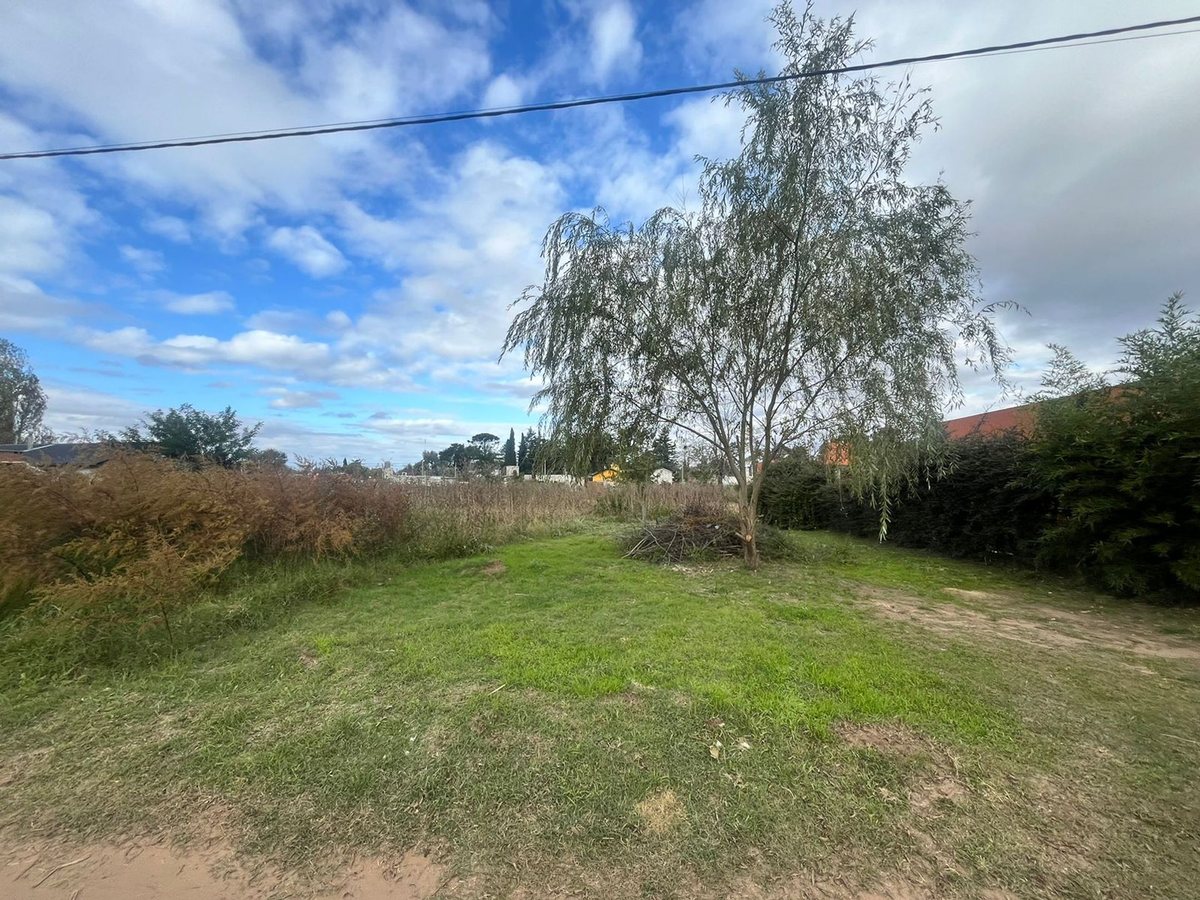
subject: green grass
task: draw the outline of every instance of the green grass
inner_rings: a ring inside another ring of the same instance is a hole
[[[880,617],[862,597],[883,590],[937,615],[971,606],[944,587],[995,592],[988,616],[1044,622],[1047,604],[1182,643],[1200,636],[1195,612],[1124,606],[1054,583],[828,535],[795,535],[796,556],[753,573],[725,564],[671,568],[621,560],[611,533],[595,532],[503,546],[491,556],[410,567],[384,561],[250,572],[179,622],[173,651],[152,634],[106,665],[61,646],[52,654],[14,620],[0,639],[0,820],[88,841],[155,830],[183,839],[216,821],[246,856],[320,874],[348,851],[395,853],[419,844],[437,846],[459,873],[479,872],[495,890],[556,882],[605,895],[690,896],[702,885],[720,895],[746,877],[767,886],[800,874],[869,888],[885,878],[926,886],[936,894],[973,896],[989,885],[1027,896],[1200,895],[1200,791],[1196,790],[1200,728],[1200,663],[1144,657],[1101,646],[1054,650],[965,627],[961,633]],[[904,753],[844,740],[847,723],[883,723],[908,743]],[[636,811],[640,801],[670,790],[684,814],[658,833]],[[953,800],[928,791],[948,780],[962,788]],[[495,558],[506,570],[484,572]]]

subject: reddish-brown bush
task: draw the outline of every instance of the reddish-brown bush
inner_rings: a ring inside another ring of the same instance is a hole
[[[170,608],[186,601],[201,584],[224,569],[241,554],[249,529],[229,493],[229,475],[221,470],[188,471],[148,456],[128,455],[113,459],[99,472],[88,476],[71,470],[42,471],[23,466],[5,466],[0,472],[0,507],[6,511],[0,527],[0,598],[26,592],[67,620],[97,625],[132,619],[143,624],[159,622],[169,625]]]
[[[169,628],[172,610],[187,603],[237,559],[318,558],[396,550],[414,558],[443,558],[473,553],[521,534],[561,528],[592,512],[620,515],[650,507],[660,513],[695,497],[695,490],[669,486],[635,492],[630,486],[593,492],[570,486],[535,483],[469,482],[415,485],[326,473],[181,467],[155,456],[132,453],[117,456],[91,475],[69,469],[39,470],[19,465],[0,466],[0,603],[27,596],[57,621],[93,628],[111,624],[164,625]]]

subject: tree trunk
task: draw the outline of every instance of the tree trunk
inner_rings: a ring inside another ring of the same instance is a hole
[[[742,510],[742,537],[744,552],[744,561],[747,567],[756,571],[760,565],[760,558],[757,540],[756,512],[752,505],[748,504]]]
[[[758,570],[761,561],[757,539],[757,510],[763,473],[759,469],[749,482],[743,482],[740,503],[741,526],[744,549],[744,562],[749,569]]]

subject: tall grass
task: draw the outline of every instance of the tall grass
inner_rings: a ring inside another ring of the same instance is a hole
[[[147,454],[119,454],[91,476],[67,469],[44,471],[22,466],[0,466],[0,614],[25,609],[42,623],[101,641],[114,632],[125,635],[132,629],[161,628],[170,638],[173,616],[230,575],[266,566],[385,555],[407,561],[467,556],[521,536],[560,532],[595,514],[625,519],[667,514],[703,489],[678,486],[599,488],[525,482],[469,482],[417,485],[325,473],[204,468],[193,471]]]

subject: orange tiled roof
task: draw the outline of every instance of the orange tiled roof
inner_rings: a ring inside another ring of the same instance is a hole
[[[943,424],[950,439],[961,439],[976,435],[990,435],[1008,432],[1028,434],[1032,431],[1035,421],[1035,403],[991,411],[984,413],[947,420]]]

